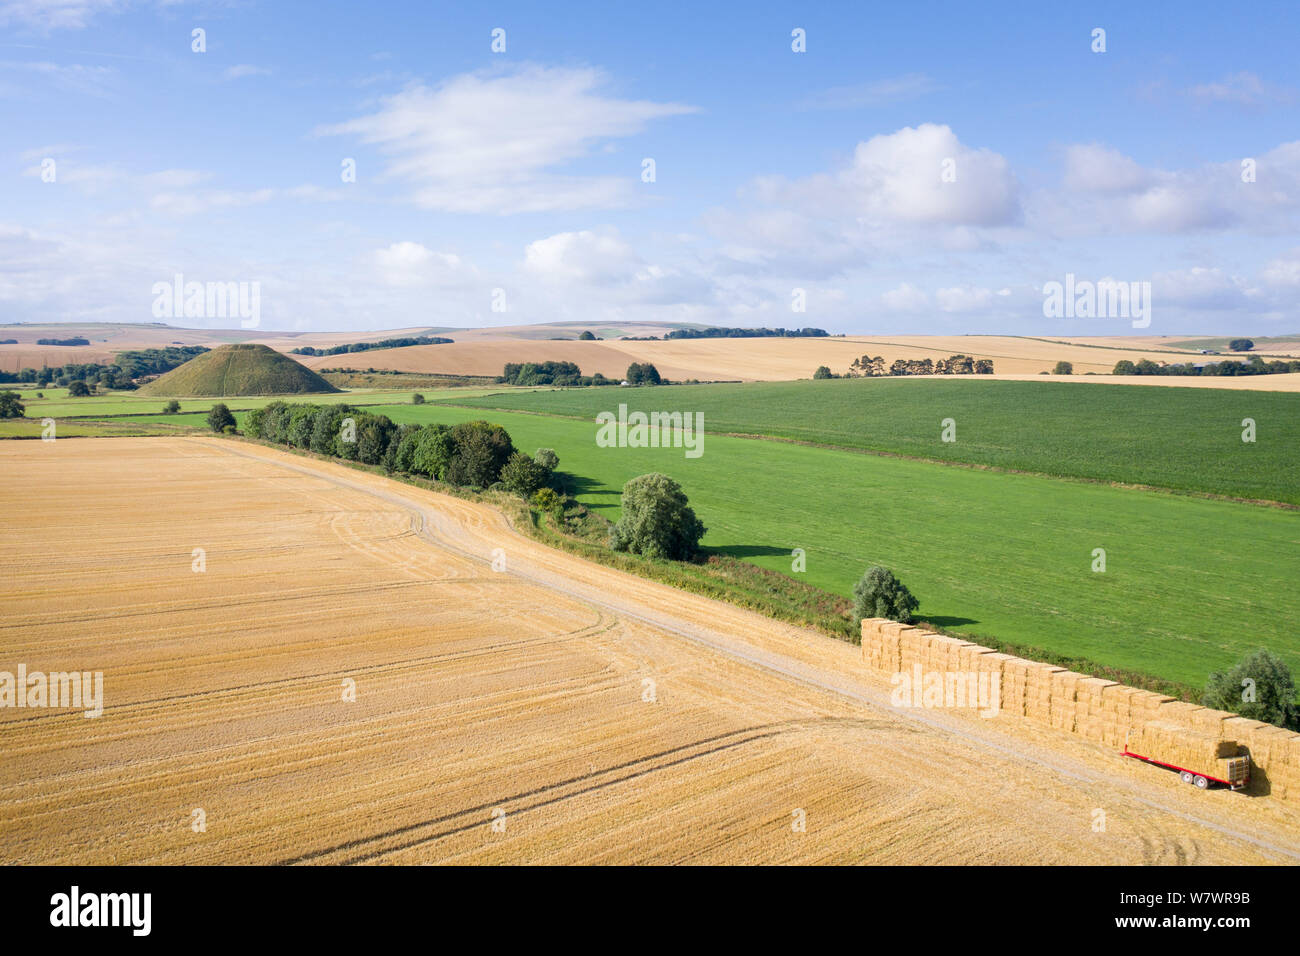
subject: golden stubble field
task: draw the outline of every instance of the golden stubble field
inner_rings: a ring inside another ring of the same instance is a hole
[[[1186,788],[1172,776],[1047,729],[888,705],[889,687],[863,670],[855,647],[555,552],[516,534],[498,511],[335,465],[231,440],[122,438],[0,442],[1,572],[0,669],[103,671],[104,715],[88,720],[78,712],[0,708],[0,863],[758,863],[1286,863],[1300,858],[1300,816],[1270,800]],[[200,547],[206,570],[192,570]],[[192,825],[201,808],[207,831]]]

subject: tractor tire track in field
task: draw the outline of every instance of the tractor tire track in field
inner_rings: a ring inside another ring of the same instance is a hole
[[[984,754],[1053,778],[1059,786],[1085,790],[1109,801],[1120,799],[1166,817],[1154,843],[1143,837],[1147,859],[1195,862],[1201,851],[1193,839],[1164,831],[1176,821],[1203,828],[1281,860],[1300,861],[1300,833],[1234,818],[1232,810],[1249,810],[1250,797],[1222,807],[1188,809],[1187,794],[1170,795],[1123,768],[1098,770],[1096,760],[1084,761],[1072,751],[1089,748],[1064,734],[1045,735],[1014,725],[1014,717],[992,723],[938,712],[895,708],[889,704],[889,690],[871,682],[865,673],[829,670],[796,642],[823,643],[832,640],[719,602],[587,562],[567,553],[550,549],[515,532],[504,515],[487,506],[403,485],[338,464],[305,459],[283,451],[215,439],[185,439],[228,455],[260,461],[382,500],[410,513],[414,533],[434,546],[480,564],[490,564],[492,548],[505,548],[509,560],[504,573],[612,613],[621,619],[635,621],[751,667],[823,693],[846,699],[894,722],[915,725],[958,741]],[[426,826],[457,819],[458,812],[413,826]],[[433,840],[460,831],[459,827],[423,839]],[[1020,738],[1026,731],[1041,739],[1030,742]],[[380,835],[343,845],[361,846]],[[306,855],[285,862],[308,861],[316,856]],[[852,665],[857,655],[840,655]]]

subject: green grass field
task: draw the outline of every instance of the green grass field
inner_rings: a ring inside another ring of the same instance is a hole
[[[1201,686],[1211,669],[1227,667],[1248,650],[1267,645],[1300,670],[1300,636],[1294,624],[1300,612],[1300,515],[1288,510],[1034,476],[962,468],[792,444],[707,436],[702,458],[686,459],[681,449],[598,448],[593,423],[538,416],[426,405],[373,408],[399,422],[456,422],[485,417],[506,427],[518,448],[554,447],[578,499],[616,521],[622,483],[638,474],[661,470],[680,481],[709,530],[704,545],[789,575],[792,548],[806,549],[808,582],[846,596],[866,566],[877,562],[893,568],[921,599],[921,613],[944,628],[985,635]],[[1107,572],[1090,571],[1095,547],[1107,550]]]
[[[99,418],[117,416],[162,414],[168,399],[164,397],[144,396],[135,391],[111,392],[79,399],[67,397],[67,389],[31,388],[22,394],[27,418]],[[491,392],[488,388],[457,388],[436,390],[407,390],[363,389],[337,393],[274,397],[263,396],[215,398],[178,398],[183,413],[202,411],[205,415],[216,402],[224,402],[232,411],[251,410],[279,400],[329,404],[345,403],[359,406],[410,402],[415,391],[419,391],[431,400],[452,396],[468,400]],[[45,399],[34,398],[36,391],[44,391]]]
[[[488,408],[541,412],[591,420],[625,402],[630,409],[703,412],[706,432],[754,434],[918,457],[1040,473],[1300,504],[1300,394],[1271,392],[1045,382],[986,381],[964,376],[950,380],[861,379],[625,389],[603,388],[502,392],[467,401],[452,395],[437,400]],[[942,422],[949,417],[956,422],[956,442],[941,441]],[[1256,422],[1256,442],[1241,441],[1245,417]]]

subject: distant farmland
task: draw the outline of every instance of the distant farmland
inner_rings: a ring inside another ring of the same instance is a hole
[[[1033,472],[1300,504],[1300,394],[1193,389],[1165,389],[1045,382],[963,380],[867,379],[672,387],[667,389],[576,390],[498,393],[465,402],[451,396],[443,400],[481,407],[543,412],[589,420],[622,402],[645,411],[674,409],[702,412],[708,433],[744,433]],[[950,417],[956,422],[956,442],[941,442],[941,421]],[[1242,442],[1242,419],[1254,419],[1258,436],[1254,444]]]

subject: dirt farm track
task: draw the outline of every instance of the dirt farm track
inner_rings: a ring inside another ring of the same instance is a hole
[[[0,708],[0,862],[7,863],[1114,863],[1295,863],[1300,860],[1300,813],[1269,799],[1186,787],[1175,776],[1053,730],[941,711],[892,709],[888,683],[864,670],[855,647],[556,552],[517,534],[496,510],[332,464],[233,440],[168,438],[0,441],[1,574],[0,671],[103,671],[104,715],[86,720],[79,711]]]

